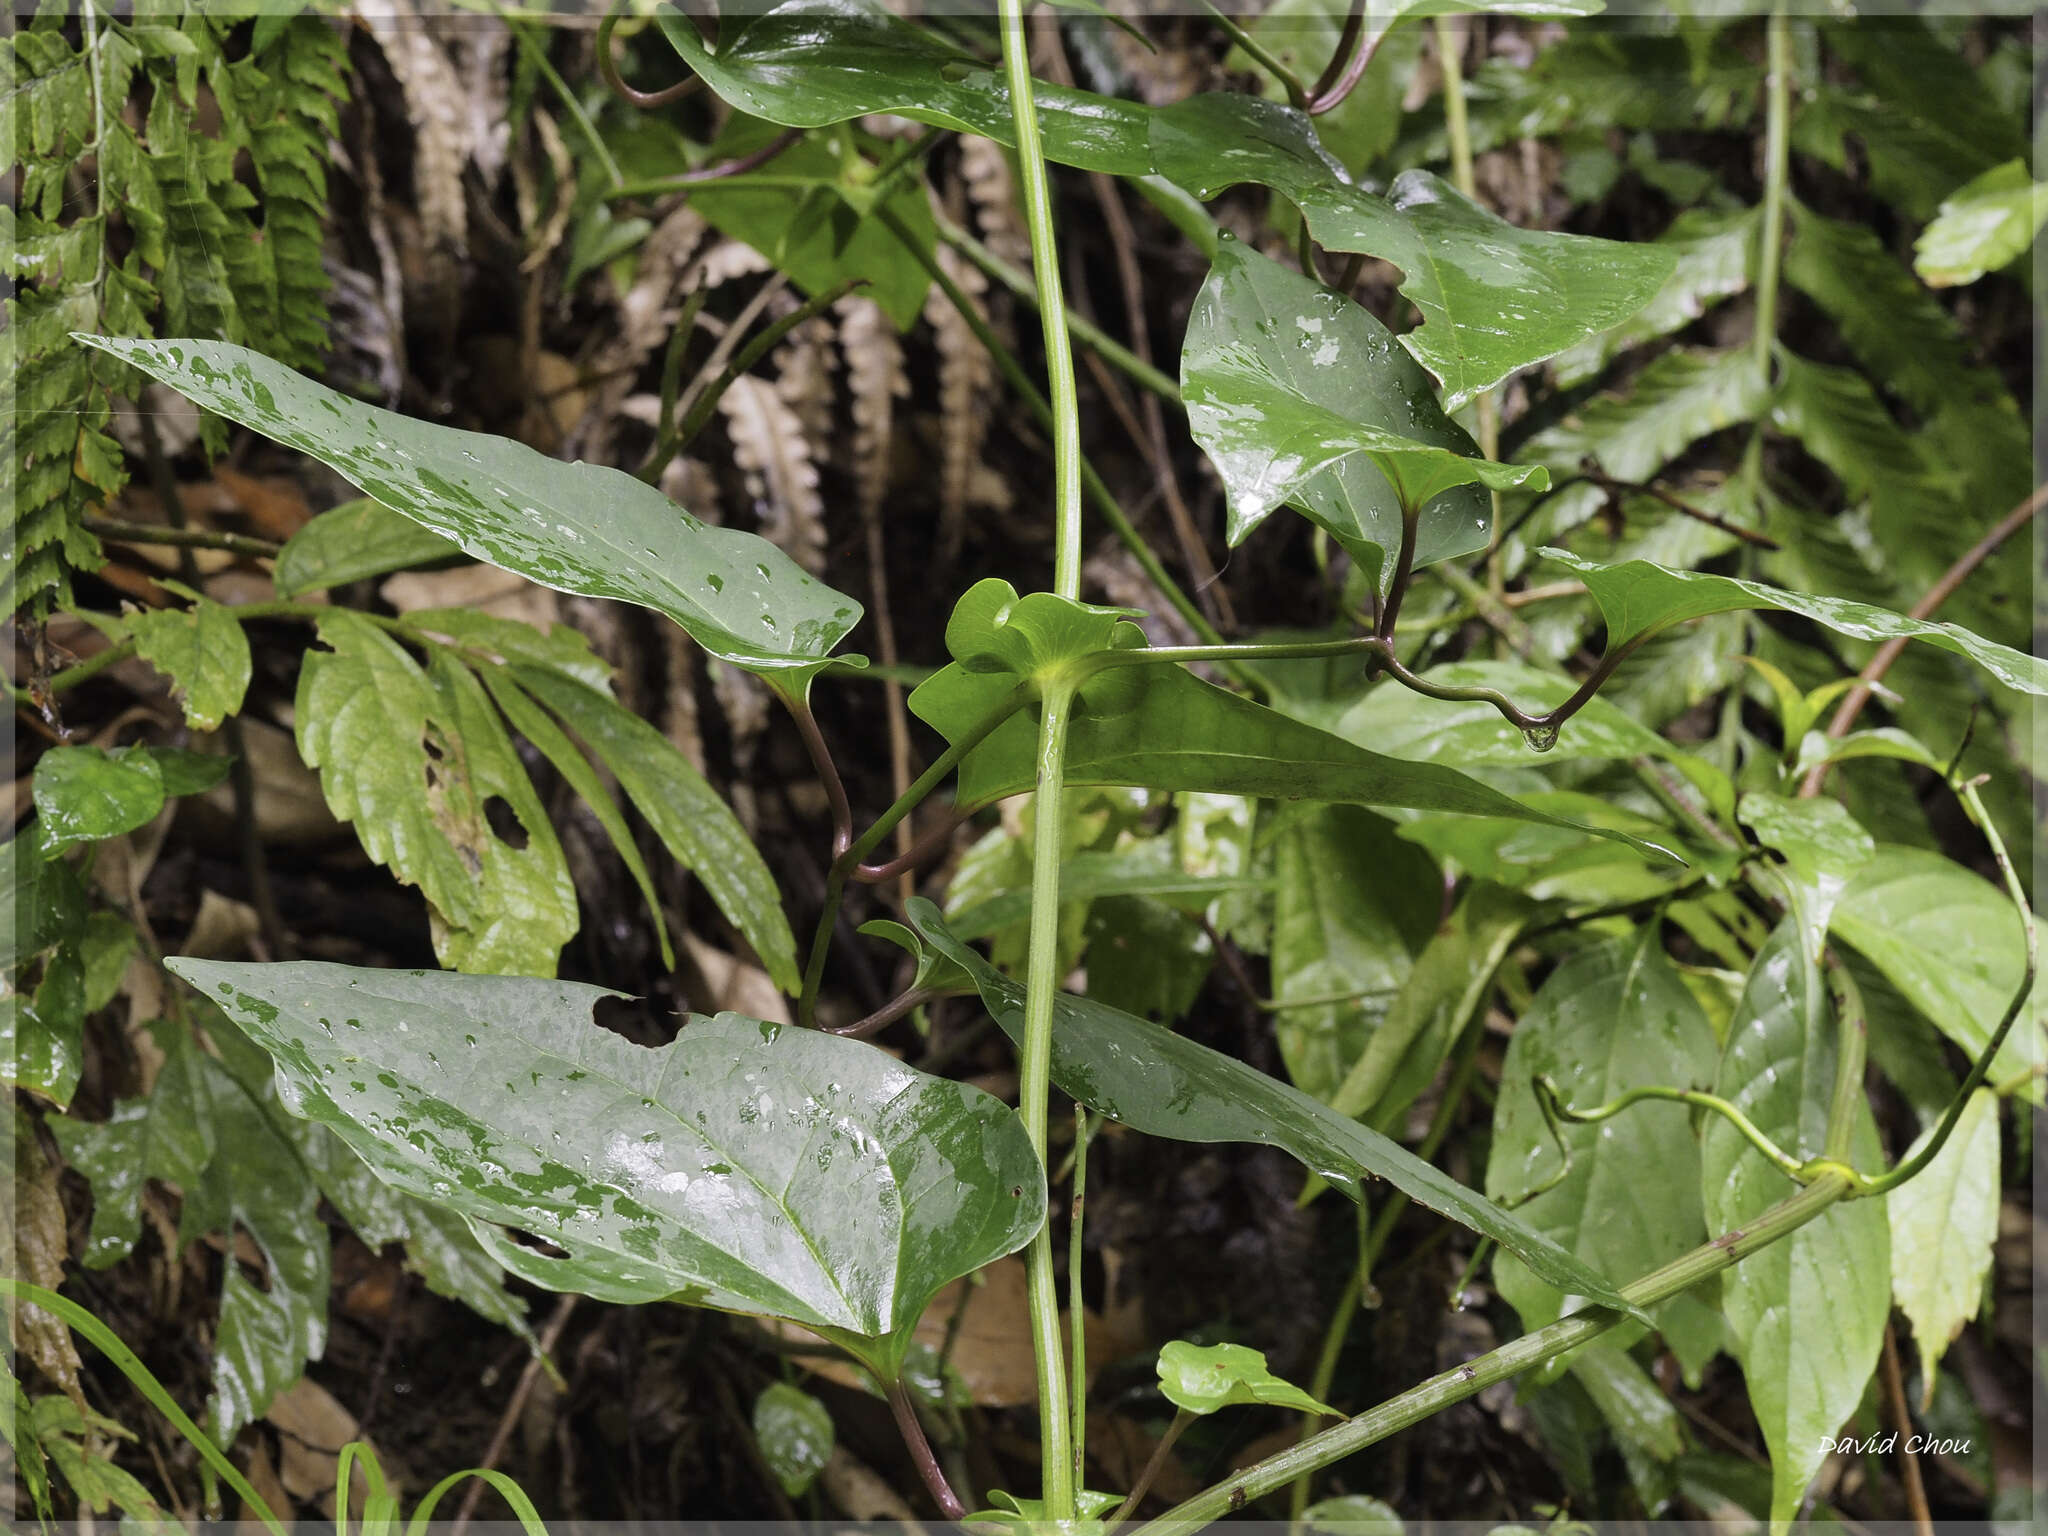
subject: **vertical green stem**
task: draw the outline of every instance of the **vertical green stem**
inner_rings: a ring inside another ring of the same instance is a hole
[[[1020,181],[1040,302],[1053,422],[1055,547],[1054,592],[1062,598],[1078,599],[1081,561],[1081,483],[1078,404],[1048,179],[1040,139],[1024,18],[1025,0],[1001,0],[1000,15],[1005,68],[1016,134]],[[1072,682],[1048,685],[1043,696],[1034,815],[1032,910],[1026,978],[1025,1036],[1020,1061],[1019,1114],[1034,1147],[1045,1163],[1054,1004],[1058,986],[1059,888],[1062,859],[1064,753],[1076,691]],[[1052,1520],[1072,1520],[1076,1513],[1076,1457],[1060,1331],[1049,1221],[1036,1235],[1027,1260],[1027,1284],[1038,1378],[1045,1511]]]
[[[1069,1229],[1068,1296],[1072,1377],[1072,1433],[1076,1487],[1085,1486],[1087,1359],[1083,1284],[1086,1169],[1091,1128],[1085,1108],[1077,1103],[1074,1107],[1074,1145]]]
[[[1001,18],[1004,59],[1016,134],[1021,188],[1026,214],[1045,345],[1054,449],[1055,570],[1053,591],[1063,598],[1078,599],[1081,557],[1081,493],[1079,422],[1075,375],[1052,213],[1051,194],[1042,150],[1023,14],[1025,0],[1001,0]]]
[[[1783,8],[1774,9],[1767,24],[1767,143],[1760,257],[1756,290],[1756,315],[1753,345],[1758,366],[1768,368],[1774,343],[1789,160],[1789,126],[1792,65],[1789,21]]]
[[[1058,993],[1059,887],[1063,850],[1063,774],[1066,739],[1075,697],[1071,683],[1045,689],[1034,802],[1033,870],[1023,1046],[1020,1065],[1019,1115],[1042,1163],[1047,1161],[1047,1120],[1054,1007]],[[1068,1382],[1062,1352],[1050,1220],[1033,1239],[1027,1258],[1027,1289],[1039,1384],[1044,1500],[1048,1519],[1075,1519],[1075,1451],[1067,1399]]]

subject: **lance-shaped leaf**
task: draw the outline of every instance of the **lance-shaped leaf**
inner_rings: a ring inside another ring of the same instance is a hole
[[[1491,463],[1438,406],[1428,376],[1383,325],[1359,305],[1234,240],[1224,239],[1191,315],[1182,354],[1182,386],[1192,432],[1222,475],[1228,498],[1230,544],[1236,545],[1281,504],[1293,501],[1387,582],[1401,538],[1404,509],[1420,515],[1414,562],[1418,566],[1480,549],[1489,538],[1488,502],[1481,487],[1548,486],[1547,470]]]
[[[1196,678],[1176,665],[1140,665],[1112,668],[1084,682],[1069,735],[1064,772],[1068,784],[1131,786],[1397,807],[1503,818],[1594,831],[1662,859],[1667,852],[1634,838],[1550,816],[1451,768],[1383,756]],[[960,766],[958,799],[962,806],[980,806],[1033,788],[1036,780],[1036,728],[1027,708],[994,729]],[[1020,680],[1010,672],[971,672],[956,661],[919,686],[909,701],[913,711],[949,740],[961,740],[1000,705]],[[1120,626],[1119,647],[1143,642],[1136,625]]]
[[[751,944],[774,984],[793,992],[799,982],[794,941],[772,872],[734,814],[683,754],[654,727],[585,683],[547,668],[523,665],[510,668],[510,683],[539,700],[610,770],[673,857],[694,873],[719,907]]]
[[[1000,1102],[972,1087],[923,1075],[860,1043],[729,1014],[689,1018],[673,1043],[650,1051],[596,1025],[592,1010],[610,992],[586,985],[521,978],[365,970],[317,963],[242,966],[179,958],[169,963],[274,1057],[292,1109],[335,1130],[389,1184],[462,1213],[508,1269],[540,1285],[626,1301],[675,1296],[716,1307],[795,1321],[843,1344],[890,1379],[927,1303],[944,1284],[1019,1248],[1045,1219],[1044,1177],[1019,1120]],[[512,1231],[539,1237],[563,1252],[555,1258],[515,1241]]]
[[[1381,1176],[1418,1202],[1498,1242],[1561,1291],[1640,1316],[1611,1283],[1507,1212],[1389,1139],[1246,1064],[1162,1027],[1087,998],[1061,993],[1055,1001],[1052,1077],[1074,1099],[1144,1134],[1192,1143],[1248,1142],[1278,1147],[1353,1200],[1362,1199],[1370,1179]],[[926,943],[971,976],[990,1015],[1013,1040],[1022,1040],[1025,989],[951,935],[932,902],[914,897],[905,912]]]
[[[1826,1456],[1825,1445],[1859,1404],[1877,1361],[1891,1299],[1889,1231],[1883,1201],[1867,1199],[1838,1204],[1786,1238],[1749,1257],[1723,1276],[1723,1310],[1733,1351],[1742,1363],[1753,1408],[1772,1456],[1771,1516],[1774,1531],[1787,1527]],[[1816,959],[1806,950],[1797,921],[1789,917],[1776,929],[1755,960],[1719,1065],[1716,1089],[1795,1159],[1818,1156],[1824,1151],[1836,1060],[1835,1023]],[[1737,1230],[1790,1193],[1792,1184],[1725,1119],[1710,1115],[1701,1140],[1702,1189],[1708,1226],[1718,1232]],[[1867,1109],[1859,1105],[1851,1152],[1856,1167],[1870,1173],[1881,1166],[1882,1151]]]
[[[1609,651],[1629,641],[1685,621],[1719,613],[1760,609],[1794,613],[1851,638],[1879,641],[1897,638],[1918,640],[1972,660],[2005,685],[2035,695],[2048,694],[2048,661],[1987,640],[1958,626],[1916,619],[1864,603],[1787,590],[1706,572],[1673,570],[1637,559],[1605,567],[1558,549],[1545,549],[1544,556],[1579,573],[1603,613]]]
[[[273,579],[278,596],[288,598],[459,556],[463,552],[455,543],[377,500],[365,497],[339,505],[313,518],[287,541],[277,556]]]
[[[562,463],[508,439],[442,427],[373,407],[321,385],[256,352],[218,342],[124,340],[79,336],[216,412],[325,462],[378,501],[459,545],[464,552],[556,590],[635,603],[669,615],[710,653],[799,690],[861,616],[860,604],[813,579],[765,538],[704,523],[631,475],[610,467]]]
[[[1161,1347],[1155,1366],[1162,1394],[1179,1409],[1195,1415],[1206,1415],[1226,1406],[1264,1404],[1333,1417],[1337,1411],[1271,1371],[1262,1352],[1229,1342],[1203,1347],[1178,1339]]]

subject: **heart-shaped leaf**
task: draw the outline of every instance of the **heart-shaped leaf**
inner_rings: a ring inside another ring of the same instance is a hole
[[[1235,546],[1282,503],[1295,502],[1361,560],[1379,567],[1382,589],[1389,580],[1405,509],[1420,515],[1414,563],[1419,566],[1481,549],[1489,539],[1489,504],[1480,487],[1548,486],[1547,469],[1487,462],[1467,434],[1442,413],[1427,373],[1363,307],[1231,239],[1224,239],[1191,314],[1182,355],[1182,387],[1193,435],[1216,465],[1228,494],[1229,542]]]
[[[315,382],[258,353],[219,342],[122,340],[81,335],[75,339],[109,352],[207,408],[325,462],[380,502],[459,545],[464,552],[556,590],[635,603],[669,615],[710,653],[800,691],[862,614],[860,604],[812,578],[765,538],[704,523],[631,475],[612,468],[553,460],[515,441],[433,425],[365,404]]]
[[[1606,623],[1608,650],[1681,622],[1719,613],[1762,609],[1794,613],[1841,634],[1864,640],[1915,639],[1973,660],[2003,684],[2034,695],[2048,694],[2048,659],[2030,656],[1954,625],[1916,619],[1867,604],[1784,589],[1700,571],[1674,570],[1638,559],[1604,566],[1558,549],[1544,549],[1543,556],[1578,573],[1597,602]]]
[[[1075,1099],[1143,1134],[1192,1143],[1248,1142],[1279,1147],[1353,1200],[1361,1199],[1372,1178],[1383,1178],[1418,1202],[1494,1240],[1564,1292],[1642,1317],[1609,1282],[1509,1213],[1392,1141],[1255,1068],[1162,1027],[1090,999],[1062,993],[1055,1000],[1052,1076]],[[1012,1040],[1022,1040],[1025,989],[951,934],[933,903],[914,897],[905,912],[924,941],[971,976],[991,1016]]]
[[[1377,255],[1403,272],[1401,292],[1422,313],[1423,324],[1400,340],[1442,382],[1446,408],[1461,406],[1520,368],[1560,352],[1626,319],[1656,295],[1675,267],[1675,253],[1664,248],[1519,228],[1495,216],[1428,171],[1409,170],[1396,179],[1383,199],[1353,184],[1317,142],[1312,120],[1292,108],[1236,94],[1210,93],[1190,98],[1153,114],[1151,146],[1155,170],[1206,200],[1246,180],[1272,189],[1299,207],[1316,241],[1328,250]]]
[[[673,1043],[651,1051],[595,1025],[593,1007],[612,993],[587,985],[522,978],[366,970],[314,962],[247,966],[181,958],[168,963],[272,1055],[293,1110],[333,1129],[391,1185],[464,1214],[499,1261],[532,1283],[617,1300],[681,1299],[798,1322],[840,1343],[892,1380],[913,1327],[941,1286],[1021,1247],[1045,1219],[1044,1176],[1020,1122],[1002,1103],[970,1086],[922,1075],[865,1044],[730,1014],[689,1018]],[[505,1228],[539,1237],[563,1251],[557,1258],[520,1244]]]
[[[1336,1411],[1269,1370],[1264,1353],[1244,1346],[1226,1343],[1203,1347],[1177,1339],[1162,1346],[1155,1366],[1163,1395],[1179,1409],[1195,1415],[1208,1415],[1225,1406],[1263,1404],[1295,1409],[1307,1413],[1335,1416]]]

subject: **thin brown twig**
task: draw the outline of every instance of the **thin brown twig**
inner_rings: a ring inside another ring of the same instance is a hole
[[[2048,482],[2033,491],[1951,566],[1908,613],[1915,620],[1929,620],[1971,574],[2014,534],[2029,524],[2048,504]],[[1903,637],[1885,641],[1862,670],[1856,683],[1842,699],[1826,730],[1827,737],[1838,740],[1849,733],[1873,692],[1909,642]],[[1820,764],[1811,769],[1800,787],[1801,798],[1819,794],[1830,765]]]
[[[1933,1536],[1934,1528],[1914,1443],[1914,1433],[1904,1391],[1894,1328],[1888,1319],[1884,1332],[1881,1362],[1883,1389],[1894,1427],[1900,1438],[1900,1468],[1908,1506],[1918,1536]]]
[[[1623,480],[1606,474],[1595,460],[1590,457],[1582,461],[1578,480],[1595,485],[1608,495],[1633,494],[1647,495],[1681,514],[1757,548],[1777,552],[1782,547],[1776,540],[1756,530],[1739,525],[1684,499],[1658,483]]]
[[[580,1299],[576,1293],[564,1293],[536,1341],[536,1347],[514,1388],[478,1466],[486,1471],[495,1469],[549,1353],[555,1348],[570,1316]],[[487,1485],[479,1478],[471,1481],[453,1521],[451,1536],[463,1536]]]

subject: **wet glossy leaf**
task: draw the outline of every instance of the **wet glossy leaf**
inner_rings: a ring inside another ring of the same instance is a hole
[[[1949,1141],[1926,1168],[1885,1197],[1894,1243],[1892,1294],[1911,1323],[1924,1381],[1931,1387],[1937,1362],[1966,1322],[1979,1313],[1999,1225],[2000,1183],[1999,1099],[1989,1088],[1979,1088],[1971,1095]],[[1932,1133],[1932,1127],[1916,1141],[1906,1156],[1916,1155]]]
[[[899,330],[907,330],[918,319],[931,281],[925,268],[905,251],[896,234],[868,216],[874,196],[861,182],[847,180],[847,165],[866,166],[866,161],[841,154],[834,136],[817,132],[773,157],[760,181],[743,175],[707,182],[690,190],[690,206],[717,228],[757,250],[807,295],[825,293],[851,277],[864,280],[863,295],[875,301]],[[887,199],[886,208],[927,253],[937,241],[930,200],[918,177],[901,178]],[[763,120],[735,115],[706,154],[707,164],[727,162],[764,148],[781,130]]]
[[[1561,354],[1551,365],[1560,386],[1577,385],[1597,375],[1614,357],[1631,348],[1683,329],[1722,301],[1747,289],[1755,263],[1761,215],[1756,207],[1731,210],[1690,209],[1679,214],[1658,241],[1675,252],[1675,266],[1670,278],[1651,300],[1621,324]]]
[[[655,728],[590,687],[556,672],[523,665],[511,668],[512,681],[551,710],[608,770],[675,859],[695,874],[713,900],[746,939],[777,986],[794,993],[798,980],[794,941],[773,876],[736,816],[676,747]]]
[[[1387,1138],[1242,1062],[1163,1028],[1088,999],[1062,993],[1056,1000],[1052,1076],[1063,1092],[1143,1134],[1192,1143],[1249,1142],[1279,1147],[1354,1200],[1362,1198],[1369,1179],[1381,1176],[1420,1203],[1498,1241],[1563,1290],[1627,1310],[1616,1288],[1497,1206]],[[1025,989],[952,937],[932,903],[915,897],[906,912],[923,940],[972,977],[985,1006],[1005,1033],[1020,1040]]]
[[[380,502],[458,544],[466,553],[560,591],[632,602],[665,613],[715,656],[800,687],[860,617],[861,605],[813,579],[773,545],[756,535],[703,523],[636,478],[613,468],[552,460],[515,441],[445,428],[372,407],[313,382],[256,352],[207,341],[127,341],[81,336],[208,408],[327,463]]]
[[[1741,1362],[1773,1466],[1772,1525],[1789,1523],[1826,1455],[1823,1448],[1859,1403],[1877,1361],[1891,1300],[1889,1231],[1883,1202],[1868,1199],[1838,1204],[1785,1238],[1749,1257],[1723,1275],[1723,1309],[1732,1350]],[[1822,1154],[1836,1059],[1835,1023],[1817,962],[1807,953],[1794,920],[1784,921],[1756,957],[1719,1066],[1715,1089],[1792,1156],[1801,1160]],[[1794,1185],[1723,1118],[1707,1119],[1701,1145],[1702,1186],[1707,1223],[1715,1233],[1736,1230],[1792,1192]],[[1850,1152],[1857,1168],[1872,1172],[1881,1165],[1882,1151],[1867,1109],[1861,1109]]]
[[[241,622],[222,604],[188,591],[189,607],[139,611],[126,615],[119,624],[135,641],[138,655],[170,679],[188,726],[197,731],[214,731],[226,718],[239,712],[252,673],[251,651]]]
[[[1980,1056],[2024,976],[2024,944],[2017,912],[2001,889],[1967,868],[1929,850],[1886,845],[1850,881],[1833,913],[1832,931],[1863,954],[1899,992],[1972,1059]],[[2043,1060],[2041,992],[2037,988],[1994,1063],[1993,1078],[2004,1079],[2026,1072]]]
[[[875,113],[888,113],[1014,145],[1014,126],[1004,74],[891,13],[875,0],[783,0],[726,22],[714,53],[694,21],[679,12],[657,12],[663,32],[685,61],[725,101],[756,117],[790,127],[820,127]],[[1033,92],[1047,156],[1061,163],[1123,176],[1143,176],[1152,170],[1146,142],[1146,107],[1038,81]]]
[[[319,1212],[319,1196],[291,1143],[270,1124],[264,1107],[222,1064],[199,1050],[184,1027],[164,1024],[154,1032],[166,1059],[148,1098],[121,1101],[103,1124],[56,1117],[49,1122],[69,1162],[94,1185],[94,1219],[84,1261],[101,1268],[125,1258],[140,1231],[140,1205],[146,1181],[160,1179],[181,1190],[179,1241],[188,1243],[208,1233],[247,1233],[264,1259],[264,1283],[258,1284],[237,1261],[223,1265],[219,1323],[214,1343],[214,1393],[205,1422],[222,1443],[255,1418],[325,1349],[330,1240]]]
[[[824,1405],[814,1396],[786,1382],[773,1382],[755,1399],[751,1425],[765,1461],[786,1494],[795,1498],[805,1493],[830,1457],[835,1439],[833,1422]]]
[[[59,746],[46,751],[38,761],[33,776],[32,793],[44,839],[50,849],[112,837],[146,824],[158,814],[166,801],[162,768],[148,750],[137,748],[106,749],[93,746]]]
[[[1600,606],[1607,625],[1607,644],[1610,650],[1638,636],[1711,614],[1751,610],[1772,610],[1798,614],[1840,634],[1864,640],[1916,639],[1975,661],[2000,682],[2030,694],[2048,694],[2048,661],[2021,653],[1953,625],[1924,621],[1858,602],[1783,589],[1706,572],[1672,570],[1637,559],[1605,567],[1559,550],[1544,550],[1546,557],[1579,573]]]
[[[1427,172],[1405,172],[1383,200],[1352,184],[1317,142],[1310,120],[1292,109],[1227,93],[1204,94],[1163,109],[1038,82],[1034,92],[1046,156],[1058,163],[1132,178],[1157,173],[1206,201],[1243,180],[1269,186],[1301,208],[1325,249],[1379,255],[1403,269],[1403,294],[1420,309],[1425,323],[1401,341],[1444,383],[1448,405],[1460,405],[1519,367],[1537,362],[1621,321],[1654,295],[1673,269],[1672,253],[1656,248],[1518,228],[1485,211]],[[691,19],[664,10],[661,27],[695,74],[740,110],[787,126],[816,127],[873,113],[891,113],[1013,144],[1014,128],[1002,75],[867,0],[787,0],[727,29],[714,52]]]
[[[1162,1394],[1178,1408],[1196,1415],[1206,1415],[1226,1406],[1262,1404],[1333,1416],[1336,1411],[1270,1371],[1264,1353],[1241,1345],[1226,1343],[1203,1347],[1177,1339],[1161,1347],[1155,1366]]]
[[[372,498],[364,497],[335,507],[313,518],[287,541],[278,555],[272,579],[279,598],[289,598],[460,556],[460,545]]]
[[[925,1305],[943,1284],[1021,1246],[1044,1219],[1044,1179],[1019,1121],[999,1102],[968,1086],[923,1076],[864,1044],[730,1014],[687,1020],[675,1042],[651,1051],[595,1025],[602,988],[538,979],[363,970],[323,964],[231,965],[180,958],[169,963],[274,1057],[292,1109],[331,1128],[391,1185],[464,1214],[499,1262],[536,1284],[625,1301],[674,1296],[726,1309],[787,1318],[828,1334],[889,1375]],[[563,1251],[557,1259],[518,1242],[513,1231],[540,1237]]]
[[[1276,1039],[1290,1079],[1306,1093],[1328,1103],[1361,1055],[1435,928],[1441,910],[1441,878],[1432,860],[1376,814],[1348,806],[1329,806],[1290,815],[1275,840],[1274,916],[1270,954]]]
[[[1381,199],[1350,183],[1317,143],[1309,120],[1288,107],[1231,94],[1207,94],[1158,110],[1150,126],[1154,168],[1206,200],[1238,182],[1252,181],[1272,188],[1300,208],[1317,242],[1328,250],[1374,255],[1394,263],[1404,273],[1400,292],[1422,313],[1422,325],[1400,339],[1442,384],[1446,409],[1459,407],[1517,369],[1554,355],[1624,320],[1655,295],[1674,269],[1674,253],[1650,244],[1633,245],[1514,227],[1426,171],[1404,171]]]
[[[1820,798],[1793,799],[1760,791],[1743,795],[1737,815],[1763,846],[1776,852],[1784,861],[1777,874],[1798,920],[1810,957],[1819,960],[1833,910],[1852,879],[1874,856],[1876,845],[1868,832],[1837,802]]]
[[[1237,545],[1282,503],[1294,502],[1388,583],[1401,539],[1404,506],[1421,515],[1415,558],[1418,567],[1486,547],[1490,518],[1484,486],[1548,485],[1547,471],[1484,461],[1470,437],[1441,413],[1427,374],[1372,315],[1359,305],[1238,242],[1225,239],[1191,313],[1182,354],[1182,385],[1192,433],[1222,475],[1229,506],[1229,543]]]
[[[301,757],[320,772],[323,793],[337,818],[353,824],[367,854],[423,893],[432,908],[434,948],[445,963],[474,970],[549,976],[580,915],[562,848],[499,718],[473,675],[445,651],[434,647],[424,670],[390,637],[359,615],[337,609],[318,620],[318,634],[330,649],[308,653],[301,670],[295,726]],[[500,800],[524,832],[524,846],[516,846],[492,826],[488,812]]]
[[[1119,785],[1412,808],[1570,826],[1446,767],[1382,756],[1197,679],[1177,666],[1116,667],[1084,683],[1069,738],[1064,776],[1070,785]],[[959,772],[959,802],[964,806],[984,805],[1034,787],[1037,731],[1030,709],[1013,716],[968,755]],[[956,662],[929,679],[911,695],[910,708],[949,740],[960,739],[1013,691],[1015,675],[969,672]],[[1134,626],[1125,626],[1120,639],[1140,639]]]
[[[50,954],[32,995],[15,991],[0,995],[0,1083],[33,1091],[59,1106],[67,1106],[80,1081],[84,1064],[85,983],[82,963],[73,951],[61,948]]]
[[[1699,1191],[1700,1161],[1689,1112],[1683,1105],[1643,1103],[1599,1125],[1563,1124],[1558,1128],[1570,1155],[1568,1168],[1536,1095],[1536,1079],[1551,1078],[1566,1105],[1583,1108],[1605,1103],[1632,1088],[1657,1085],[1704,1089],[1714,1079],[1719,1051],[1711,1025],[1664,952],[1656,926],[1578,951],[1555,970],[1514,1027],[1503,1064],[1485,1185],[1489,1197],[1513,1204],[1519,1218],[1603,1274],[1644,1274],[1703,1242],[1707,1235]],[[1531,1331],[1558,1318],[1562,1296],[1510,1256],[1495,1260],[1496,1283]],[[1701,1303],[1685,1295],[1657,1309],[1660,1326]]]

